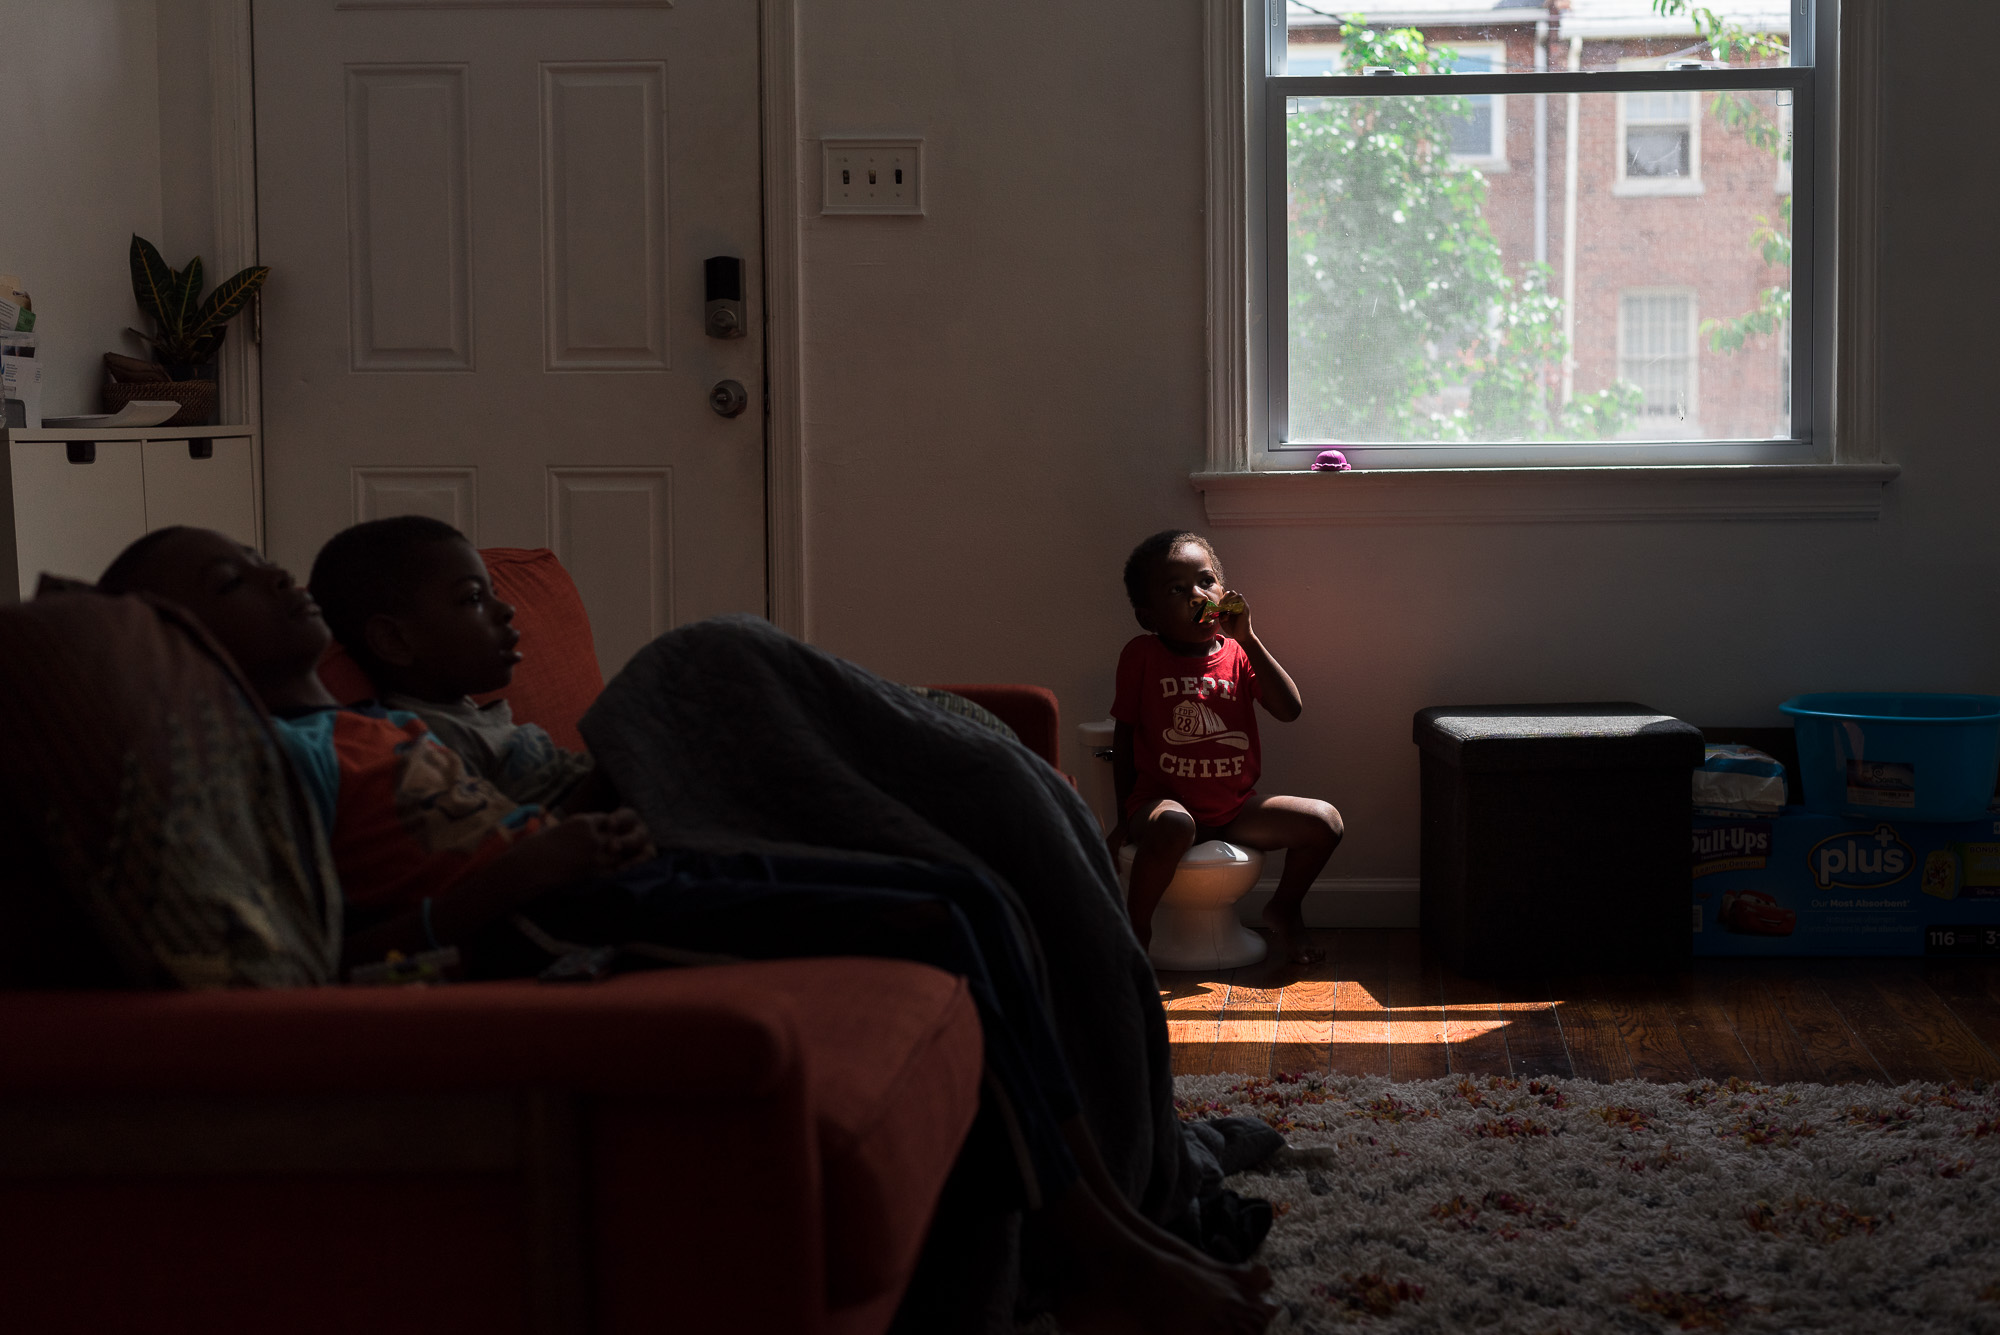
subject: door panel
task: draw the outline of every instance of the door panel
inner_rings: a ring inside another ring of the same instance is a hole
[[[762,310],[756,5],[704,1],[650,9],[576,6],[337,10],[332,0],[256,0],[260,259],[272,266],[263,315],[267,532],[273,557],[303,571],[327,536],[356,520],[417,511],[449,520],[484,545],[552,546],[571,567],[590,611],[605,671],[676,620],[765,607],[761,328],[730,341],[703,332],[703,260],[721,253],[745,259],[747,311]],[[751,408],[730,420],[708,408],[708,387],[727,377],[751,387]]]
[[[647,625],[665,627],[673,624],[672,534],[673,478],[671,469],[605,469],[551,468],[548,472],[549,508],[552,519],[551,545],[576,582],[596,626],[604,626],[595,636],[600,661],[622,663],[651,637],[640,630]],[[637,569],[652,572],[644,582],[630,577]],[[607,612],[600,622],[598,608]]]
[[[353,470],[353,511],[355,523],[418,513],[452,525],[476,545],[486,545],[480,531],[478,512],[478,474],[475,468],[435,468],[359,467]]]
[[[663,260],[667,208],[665,165],[660,133],[665,80],[665,64],[543,66],[543,180],[548,369],[553,371],[654,370],[670,366],[666,324],[667,286]]]
[[[346,167],[351,368],[357,371],[473,370],[471,326],[470,154],[465,105],[466,66],[349,68],[346,81]]]

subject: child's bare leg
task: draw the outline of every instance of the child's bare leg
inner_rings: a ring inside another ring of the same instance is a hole
[[[1324,959],[1324,952],[1313,944],[1301,917],[1304,897],[1340,842],[1345,829],[1338,811],[1326,802],[1305,798],[1275,796],[1251,798],[1239,816],[1219,834],[1226,841],[1264,850],[1285,849],[1285,863],[1274,896],[1263,912],[1264,921],[1278,936],[1293,963],[1310,964]]]
[[[1162,800],[1132,816],[1129,833],[1136,852],[1128,878],[1127,901],[1132,928],[1142,946],[1149,946],[1153,913],[1193,841],[1197,825],[1185,809],[1171,800]]]

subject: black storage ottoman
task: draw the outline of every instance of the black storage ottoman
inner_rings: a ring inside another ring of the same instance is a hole
[[[1421,751],[1421,922],[1426,942],[1450,968],[1470,976],[1685,968],[1690,958],[1692,772],[1703,763],[1703,734],[1691,725],[1632,702],[1426,708],[1415,715],[1414,738]]]

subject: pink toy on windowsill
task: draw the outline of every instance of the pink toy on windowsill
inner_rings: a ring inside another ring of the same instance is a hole
[[[1330,449],[1319,452],[1311,466],[1311,471],[1320,472],[1330,472],[1351,471],[1351,466],[1342,452]]]

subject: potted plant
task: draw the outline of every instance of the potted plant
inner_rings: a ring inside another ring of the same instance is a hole
[[[102,392],[104,409],[114,413],[134,399],[165,399],[183,405],[167,425],[206,425],[211,421],[216,401],[215,357],[227,331],[227,324],[248,305],[269,274],[268,265],[246,268],[202,297],[203,265],[198,255],[179,271],[168,265],[153,244],[134,234],[130,250],[130,267],[135,297],[142,312],[152,320],[154,333],[131,330],[153,350],[152,362],[108,352],[104,359],[110,377]]]

